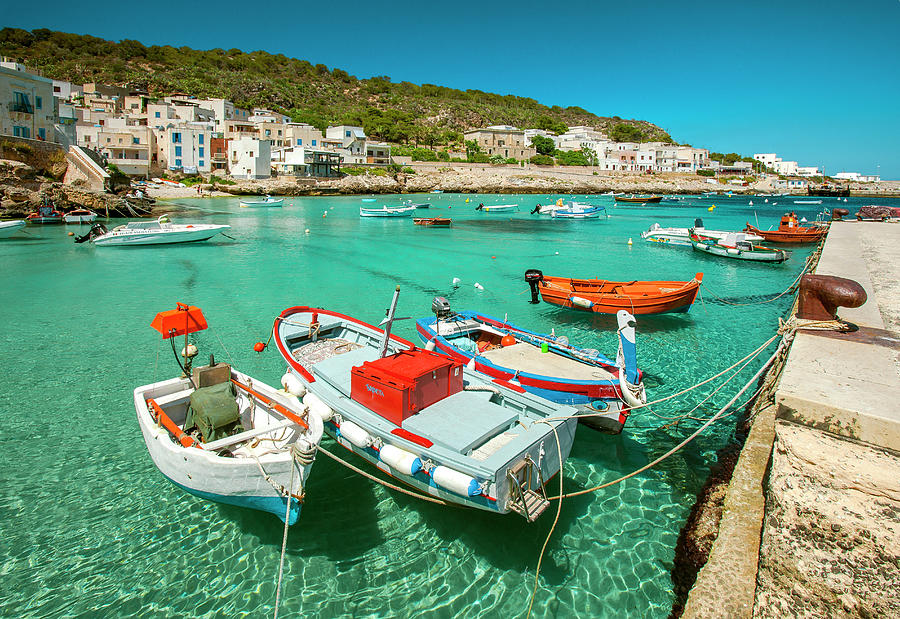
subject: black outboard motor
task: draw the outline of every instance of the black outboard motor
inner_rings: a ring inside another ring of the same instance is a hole
[[[475,209],[476,211],[481,210],[485,207],[484,206],[483,203],[479,203],[479,204]]]
[[[89,231],[85,234],[79,237],[75,237],[75,243],[83,243],[88,241],[94,238],[102,235],[107,233],[107,229],[102,224],[98,222],[93,224]]]
[[[539,212],[541,208],[541,204],[539,202],[530,213],[530,214],[534,214],[539,213]]]
[[[696,218],[694,224],[694,228],[704,228],[703,222],[702,218]]]
[[[525,281],[528,282],[531,290],[531,299],[530,303],[535,304],[539,303],[538,283],[543,280],[543,272],[537,269],[528,269],[525,273]]]

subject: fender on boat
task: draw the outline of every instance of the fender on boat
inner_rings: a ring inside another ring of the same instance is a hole
[[[423,466],[421,459],[414,454],[389,444],[384,444],[379,451],[379,459],[397,471],[408,475],[412,475],[419,472]]]
[[[462,496],[476,496],[481,494],[481,486],[477,480],[470,476],[445,466],[440,465],[431,470],[431,476],[435,483],[439,486]]]
[[[593,308],[594,303],[588,299],[573,295],[569,297],[569,300],[573,305],[587,309]]]
[[[303,398],[303,404],[308,407],[310,412],[320,418],[323,423],[329,421],[333,418],[334,414],[333,410],[326,404],[315,394],[311,392],[307,392]]]
[[[368,432],[353,422],[345,419],[338,428],[340,434],[356,447],[361,448],[366,448],[372,445],[374,439]]]
[[[296,397],[301,398],[306,394],[307,390],[305,386],[300,379],[290,372],[286,372],[281,379],[281,384],[285,391]]]

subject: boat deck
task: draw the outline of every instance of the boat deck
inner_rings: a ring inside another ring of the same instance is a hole
[[[480,355],[498,366],[517,369],[523,372],[547,376],[557,376],[572,380],[594,381],[599,380],[617,380],[615,376],[602,368],[587,365],[554,353],[541,353],[537,347],[520,341],[514,345],[495,349],[484,352]]]

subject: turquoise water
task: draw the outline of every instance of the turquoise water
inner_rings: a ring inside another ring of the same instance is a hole
[[[267,338],[274,316],[291,304],[329,307],[375,323],[381,318],[396,284],[401,286],[398,316],[426,316],[434,295],[445,295],[453,306],[504,317],[526,328],[567,335],[574,343],[615,355],[614,319],[528,303],[525,268],[541,268],[546,274],[617,279],[687,279],[704,272],[703,298],[689,314],[638,318],[638,358],[653,399],[672,393],[730,365],[771,336],[790,303],[789,295],[765,305],[727,305],[763,300],[785,289],[797,275],[809,250],[797,249],[785,265],[747,264],[643,242],[639,234],[652,224],[688,226],[700,216],[710,228],[737,229],[757,213],[763,228],[775,224],[785,209],[812,218],[820,205],[760,204],[761,198],[695,199],[686,204],[614,205],[610,197],[591,199],[608,207],[609,220],[559,221],[527,215],[533,205],[558,196],[465,196],[423,195],[435,208],[416,214],[452,216],[453,229],[414,227],[410,219],[359,219],[360,197],[288,198],[283,209],[240,209],[235,198],[177,201],[196,208],[178,219],[231,224],[230,237],[191,245],[121,248],[74,245],[63,226],[29,227],[28,236],[0,241],[2,306],[7,322],[0,339],[2,447],[0,465],[0,576],[0,616],[259,616],[272,613],[282,532],[281,523],[271,515],[205,502],[185,494],[160,476],[148,456],[133,412],[132,389],[176,374],[173,357],[149,325],[155,313],[185,301],[202,307],[212,329],[196,335],[202,358],[209,352],[274,385],[285,367],[274,349],[257,356],[251,344]],[[513,616],[526,611],[539,552],[552,522],[555,506],[531,526],[515,515],[500,516],[433,505],[387,490],[321,456],[313,471],[301,520],[290,532],[282,606],[285,615],[406,616],[428,612],[438,616]],[[534,616],[667,616],[672,602],[671,567],[678,532],[718,450],[733,440],[733,416],[655,469],[595,494],[565,500],[542,567]],[[633,471],[675,445],[697,425],[694,421],[661,429],[669,417],[688,411],[709,389],[632,415],[622,436],[606,436],[581,426],[563,478],[567,491],[588,487]],[[523,210],[513,215],[477,213],[474,205],[517,201]],[[729,398],[744,381],[736,380],[695,413],[706,417]],[[414,340],[413,320],[396,324],[396,333]],[[398,203],[399,197],[379,197],[377,205]]]

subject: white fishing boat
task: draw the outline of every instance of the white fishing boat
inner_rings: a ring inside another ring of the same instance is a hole
[[[410,217],[415,212],[416,208],[415,206],[407,205],[401,206],[386,206],[379,208],[365,208],[361,207],[359,213],[361,217]]]
[[[600,205],[595,205],[573,202],[562,208],[555,209],[551,213],[551,218],[572,219],[583,219],[598,218],[601,216],[606,216],[606,211],[604,207]]]
[[[87,235],[78,238],[76,242],[90,241],[99,246],[132,246],[162,244],[187,243],[206,240],[230,228],[228,224],[173,224],[167,215],[162,215],[155,221],[144,221],[130,222],[107,231],[103,224],[95,224]]]
[[[488,213],[503,213],[514,212],[518,210],[518,204],[510,204],[488,205],[479,204],[475,209],[477,211],[482,211]]]
[[[158,314],[151,325],[169,340],[183,373],[178,377],[138,387],[133,394],[136,415],[151,459],[162,474],[175,485],[200,498],[268,512],[293,525],[300,515],[305,489],[323,430],[321,419],[311,414],[298,398],[284,390],[277,390],[223,363],[215,363],[211,356],[209,365],[192,369],[190,361],[197,348],[188,342],[188,334],[208,328],[200,308],[179,304],[177,309]],[[185,345],[180,357],[175,346],[175,337],[185,336]],[[285,379],[288,384],[296,382],[291,375]]]
[[[78,224],[91,223],[95,221],[97,217],[97,213],[94,212],[87,209],[75,209],[64,214],[63,217],[65,223],[70,224]]]
[[[278,198],[266,195],[264,199],[241,199],[239,202],[241,208],[256,207],[282,207],[284,200],[283,198]]]
[[[641,233],[641,237],[646,241],[681,246],[692,247],[691,236],[692,229],[698,236],[720,240],[735,232],[705,229],[702,219],[696,218],[694,228],[667,227],[663,228],[656,222],[646,231]],[[744,234],[744,240],[752,242],[759,242],[765,240],[761,237],[753,234]]]
[[[399,287],[381,329],[337,312],[303,306],[288,308],[276,319],[272,336],[291,373],[302,382],[307,391],[303,402],[324,421],[325,431],[342,446],[388,474],[424,493],[451,503],[498,513],[516,512],[533,522],[549,505],[545,483],[560,471],[571,449],[577,423],[576,410],[527,393],[515,380],[494,379],[467,369],[455,361],[390,334]]]
[[[26,222],[22,220],[12,220],[8,221],[4,221],[0,222],[0,238],[5,238],[9,237],[23,229],[26,225]]]
[[[698,252],[710,254],[725,258],[761,262],[782,263],[788,259],[789,255],[785,250],[777,249],[755,244],[749,241],[745,233],[730,233],[723,239],[715,239],[695,234],[691,234],[691,243],[694,250]]]

